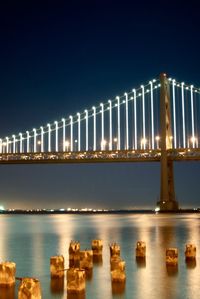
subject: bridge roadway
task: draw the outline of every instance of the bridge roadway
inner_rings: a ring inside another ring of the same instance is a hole
[[[156,150],[138,150],[104,151],[72,152],[50,152],[22,153],[14,153],[16,154],[8,153],[0,154],[0,164],[48,164],[71,163],[105,163],[128,162],[159,162],[161,157],[161,150],[160,149]],[[196,161],[200,160],[200,148],[190,149],[171,149],[167,150],[168,159],[175,161]]]

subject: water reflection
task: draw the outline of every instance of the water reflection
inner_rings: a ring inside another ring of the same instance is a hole
[[[146,268],[146,258],[144,257],[145,258],[141,257],[136,257],[135,261],[136,260],[137,267],[140,268]]]
[[[125,290],[126,283],[124,282],[112,282],[112,294],[115,295],[124,294]]]
[[[102,255],[98,256],[94,255],[93,258],[93,263],[97,266],[102,266],[103,264],[103,259]]]
[[[85,293],[79,293],[81,294],[77,293],[79,294],[71,293],[67,293],[67,299],[86,299],[86,297]]]
[[[92,280],[93,274],[93,269],[85,269],[86,279],[88,280]]]
[[[60,278],[51,278],[50,285],[51,293],[54,294],[63,294],[64,292],[64,277]]]
[[[200,215],[139,215],[54,215],[33,217],[29,216],[0,216],[1,233],[0,238],[0,259],[5,260],[11,260],[17,263],[17,276],[33,275],[40,279],[44,298],[53,299],[115,299],[122,298],[153,299],[157,298],[168,299],[196,299],[200,297],[199,281],[200,271],[199,255],[200,241]],[[66,274],[64,280],[50,280],[49,263],[50,257],[58,253],[65,256],[66,264],[64,268],[68,268],[68,248],[71,240],[80,240],[82,249],[91,244],[91,240],[96,238],[103,239],[103,256],[101,260],[94,260],[93,274],[91,279],[86,281],[86,295],[67,294],[66,285]],[[109,246],[110,242],[117,242],[121,248],[121,257],[126,263],[126,285],[112,284],[110,274],[110,259]],[[177,247],[179,251],[179,263],[177,268],[166,267],[165,254],[168,247]],[[194,243],[197,248],[197,256],[196,261],[189,262],[185,261],[184,251],[186,243]],[[146,242],[146,260],[135,260],[135,245],[138,240]],[[0,289],[0,299],[17,299],[13,289]]]
[[[187,269],[195,269],[196,267],[196,259],[190,260],[186,259],[185,261]]]
[[[166,265],[166,268],[168,276],[176,276],[178,273],[178,265]]]
[[[10,286],[12,287],[0,287],[0,299],[15,299],[15,286]]]

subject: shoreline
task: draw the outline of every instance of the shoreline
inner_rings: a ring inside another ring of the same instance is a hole
[[[198,209],[181,209],[177,211],[162,211],[156,212],[153,210],[102,210],[82,211],[81,210],[75,211],[71,211],[63,210],[65,211],[55,210],[13,210],[2,210],[0,211],[0,215],[20,215],[18,214],[27,215],[44,215],[61,214],[86,215],[107,214],[179,214],[192,213],[199,214],[200,212],[200,208],[196,208]]]

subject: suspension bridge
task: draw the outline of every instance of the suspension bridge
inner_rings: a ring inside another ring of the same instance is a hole
[[[173,161],[183,161],[200,160],[199,136],[200,132],[200,88],[182,82],[178,82],[173,78],[169,78],[163,73],[158,77],[141,86],[114,98],[103,102],[93,107],[37,128],[9,136],[0,139],[0,164],[66,163],[140,162],[160,162],[161,166],[160,200],[157,204],[160,210],[178,210],[178,204],[175,197],[173,167]]]

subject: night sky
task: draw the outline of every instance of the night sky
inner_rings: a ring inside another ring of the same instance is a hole
[[[34,128],[76,113],[140,85],[159,75],[163,71],[180,81],[199,86],[200,54],[200,30],[198,1],[163,1],[162,5],[155,1],[96,1],[37,1],[1,1],[0,10],[0,136],[5,137]],[[0,166],[0,204],[7,208],[65,208],[69,207],[82,208],[86,207],[99,208],[153,208],[159,195],[160,165],[155,163],[126,163],[128,164],[70,165],[32,165]],[[196,162],[175,163],[176,194],[181,206],[200,207],[200,163]]]

